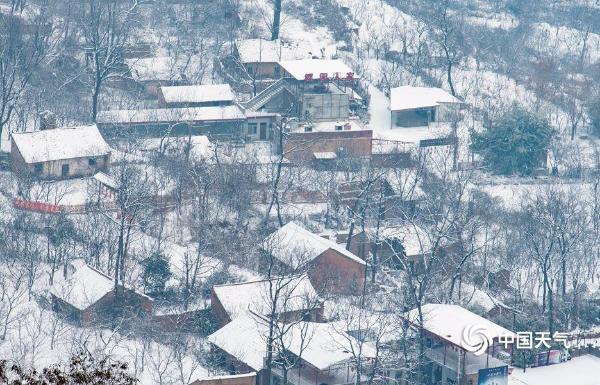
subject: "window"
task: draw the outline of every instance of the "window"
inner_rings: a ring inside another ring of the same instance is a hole
[[[37,163],[34,165],[34,169],[35,173],[39,174],[42,173],[43,169],[43,163]]]
[[[312,126],[305,126],[304,129],[305,132],[312,132]]]
[[[61,172],[62,176],[68,176],[69,174],[69,165],[67,164],[63,164],[62,167]]]
[[[343,130],[343,126],[341,125],[335,125],[335,130],[337,131],[341,131]]]
[[[88,161],[89,166],[95,167],[97,163],[96,158],[89,158]]]
[[[256,135],[257,131],[257,123],[248,123],[247,130],[248,135]]]

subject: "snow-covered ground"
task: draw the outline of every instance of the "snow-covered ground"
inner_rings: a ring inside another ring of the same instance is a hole
[[[516,368],[511,376],[509,376],[509,385],[600,385],[600,358],[590,355],[584,355],[563,363],[553,365],[534,368],[528,368],[524,374],[521,369]]]

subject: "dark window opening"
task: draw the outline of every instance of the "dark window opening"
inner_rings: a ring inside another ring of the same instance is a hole
[[[64,164],[62,165],[61,174],[63,176],[68,176],[69,174],[69,166],[68,164]]]
[[[97,164],[97,162],[96,158],[89,158],[88,161],[89,166],[96,166]]]

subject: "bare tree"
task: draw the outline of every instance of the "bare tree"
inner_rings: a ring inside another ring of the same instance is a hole
[[[113,0],[87,0],[83,2],[76,2],[79,8],[76,14],[79,15],[78,25],[83,42],[87,66],[90,70],[92,78],[92,95],[91,118],[95,122],[98,109],[99,98],[103,86],[108,80],[125,76],[127,70],[123,63],[123,54],[129,41],[133,29],[138,19],[138,13],[142,0],[134,0],[121,1]]]
[[[30,25],[23,25],[29,22],[12,12],[0,18],[0,137],[3,133],[4,128],[9,122],[21,100],[25,94],[37,71],[49,50],[49,33],[46,22],[46,15],[41,15],[33,20]],[[25,31],[31,28],[31,34]]]

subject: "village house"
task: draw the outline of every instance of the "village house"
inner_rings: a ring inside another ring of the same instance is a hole
[[[306,275],[301,276],[279,277],[268,280],[261,280],[212,286],[211,307],[221,326],[223,326],[238,317],[244,315],[249,311],[267,317],[273,312],[277,315],[277,319],[284,322],[300,320],[318,322],[323,322],[323,303]],[[272,309],[275,301],[277,309]]]
[[[277,79],[281,77],[281,68],[278,63],[283,60],[291,60],[307,58],[311,57],[310,53],[299,47],[284,43],[280,39],[274,40],[258,39],[244,39],[235,42],[233,54],[237,61],[242,65],[249,76],[255,79]]]
[[[426,87],[402,86],[391,89],[390,104],[392,127],[417,127],[428,126],[432,123],[457,121],[460,117],[460,109],[464,103],[453,95],[440,88]]]
[[[108,321],[112,317],[120,315],[145,317],[152,315],[153,305],[153,299],[129,286],[119,286],[119,292],[115,296],[115,287],[113,278],[88,265],[81,259],[76,259],[69,262],[63,270],[59,269],[55,274],[53,285],[50,290],[52,301],[52,306],[54,310],[63,314],[70,319],[84,326],[88,326],[94,323]]]
[[[276,330],[285,330],[284,334],[274,342],[274,360],[284,354],[290,356],[286,357],[295,364],[287,372],[287,384],[300,385],[322,385],[362,384],[367,381],[366,377],[356,378],[356,364],[359,358],[365,367],[375,356],[374,348],[368,343],[362,344],[362,354],[357,358],[353,352],[358,352],[358,341],[331,323],[299,322],[286,329],[276,326]],[[267,346],[267,338],[269,331],[269,323],[264,319],[252,314],[237,318],[209,336],[208,341],[213,345],[213,354],[218,362],[232,374],[257,372],[257,385],[266,384],[268,372],[266,368]],[[269,384],[282,385],[284,375],[281,367],[274,363]]]
[[[98,127],[108,136],[125,137],[132,134],[139,136],[156,137],[173,136],[206,135],[212,140],[268,140],[271,136],[271,132],[277,121],[277,114],[250,111],[247,113],[235,103],[230,105],[150,109],[130,110],[114,110],[102,111],[98,113],[97,121]]]
[[[358,293],[364,285],[365,280],[366,262],[335,242],[310,232],[294,222],[290,222],[267,237],[262,243],[262,247],[264,255],[262,259],[263,264],[273,263],[280,272],[306,272],[312,283],[319,292],[348,293]]]
[[[179,60],[167,56],[163,57],[147,57],[126,59],[125,64],[129,72],[129,77],[133,82],[141,87],[148,95],[158,96],[160,86],[169,86],[184,85],[189,82],[189,77],[187,74],[194,72],[194,65],[197,65],[197,61],[191,59],[188,61],[183,59]]]
[[[277,64],[281,67],[281,78],[259,93],[244,104],[247,109],[276,112],[282,115],[295,117],[306,121],[335,120],[348,119],[350,115],[350,102],[355,92],[357,77],[352,69],[340,60],[320,59],[303,59],[299,60],[281,61]]]
[[[95,125],[75,127],[47,129],[33,132],[11,133],[11,169],[17,174],[23,176],[33,176],[37,178],[57,179],[90,176],[100,171],[104,171],[109,168],[111,150]]]
[[[428,360],[426,375],[428,383],[433,383],[441,385],[476,385],[484,382],[478,382],[479,376],[488,376],[490,371],[499,372],[506,378],[508,374],[508,365],[499,358],[504,357],[510,357],[511,345],[505,349],[502,339],[517,338],[514,333],[458,305],[442,304],[427,304],[421,307],[423,318],[421,323],[418,309],[414,309],[404,314],[405,319],[416,332],[423,331],[425,335],[425,355]],[[482,341],[478,338],[484,335],[490,346],[480,354],[473,353]]]
[[[285,138],[283,142],[283,151],[287,159],[293,162],[312,166],[317,169],[330,169],[341,163],[368,161],[371,155],[372,131],[365,128],[358,119],[345,119],[347,120],[324,121],[300,124],[295,127],[285,134]]]
[[[180,86],[161,86],[159,89],[159,106],[163,108],[198,107],[227,106],[234,104],[234,96],[231,87],[227,84],[218,84],[216,85],[202,85]]]

